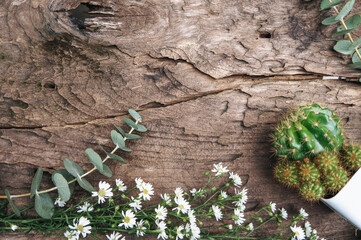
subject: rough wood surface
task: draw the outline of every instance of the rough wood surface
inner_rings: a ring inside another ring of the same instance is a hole
[[[321,27],[319,23],[326,15],[317,11],[319,2],[269,0],[245,1],[127,1],[5,0],[0,5],[0,27],[0,173],[0,195],[6,187],[13,193],[27,192],[36,168],[40,166],[50,173],[62,167],[62,160],[69,157],[87,168],[91,168],[84,154],[86,148],[101,145],[111,148],[109,133],[113,124],[120,124],[127,108],[134,108],[140,111],[149,130],[140,140],[129,146],[135,151],[125,155],[129,165],[110,164],[116,176],[129,183],[137,176],[153,183],[157,192],[169,192],[179,186],[188,189],[198,187],[203,183],[202,172],[211,168],[212,164],[222,161],[246,180],[252,205],[275,202],[294,213],[303,206],[310,214],[312,224],[325,239],[353,239],[353,227],[322,204],[310,204],[302,200],[297,193],[278,184],[272,176],[271,145],[268,138],[274,126],[289,107],[308,102],[318,102],[334,110],[342,117],[348,140],[361,143],[361,89],[358,83],[339,80],[321,80],[321,76],[311,73],[357,77],[361,72],[348,69],[342,65],[350,61],[331,50],[334,41],[330,39],[332,27]],[[0,237],[7,239],[41,239],[40,235],[27,237],[16,234],[7,234]],[[103,178],[94,173],[90,178],[94,183]]]

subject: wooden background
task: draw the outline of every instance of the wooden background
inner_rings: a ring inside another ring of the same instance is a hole
[[[323,27],[320,23],[330,12],[318,12],[320,1],[306,2],[299,0],[155,0],[145,1],[98,0],[90,1],[49,0],[3,0],[0,4],[0,179],[0,195],[7,187],[11,193],[27,193],[35,170],[40,166],[50,173],[62,167],[62,160],[69,157],[87,169],[91,167],[83,151],[89,147],[99,150],[98,144],[111,148],[109,133],[113,124],[123,125],[122,118],[130,107],[139,111],[149,132],[142,134],[143,139],[128,144],[134,152],[125,155],[129,165],[110,164],[115,176],[130,184],[136,176],[154,184],[157,193],[171,192],[177,187],[188,189],[200,187],[204,180],[201,173],[212,168],[213,163],[224,162],[231,170],[240,174],[248,189],[251,205],[264,205],[272,201],[294,213],[302,206],[311,215],[310,222],[325,239],[354,239],[354,227],[321,203],[311,204],[301,199],[297,192],[281,185],[272,177],[272,166],[275,160],[272,156],[269,137],[275,125],[290,107],[311,102],[317,102],[336,111],[342,118],[348,141],[361,143],[361,89],[358,80],[361,72],[344,67],[351,59],[333,52],[334,39],[329,38],[336,26]],[[42,239],[37,235],[25,236],[14,233],[0,235],[3,239]],[[322,80],[322,75],[343,76],[347,79]],[[89,179],[95,184],[103,177],[93,173]],[[360,12],[361,4],[357,4],[356,12]]]

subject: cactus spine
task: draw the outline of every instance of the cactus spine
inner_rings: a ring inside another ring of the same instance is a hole
[[[360,146],[357,146],[353,144],[345,147],[343,152],[344,152],[343,160],[350,170],[356,171],[357,170],[361,167],[361,150]]]

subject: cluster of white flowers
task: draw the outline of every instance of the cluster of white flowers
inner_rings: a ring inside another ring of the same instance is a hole
[[[293,235],[292,240],[304,240],[306,237],[311,240],[316,240],[321,239],[319,240],[325,240],[324,238],[320,239],[319,237],[316,230],[311,228],[311,225],[309,221],[306,221],[305,224],[304,228],[295,225],[290,227],[290,228],[293,233]],[[300,211],[301,216],[305,216],[308,217],[308,215],[305,211],[305,210],[301,208]]]

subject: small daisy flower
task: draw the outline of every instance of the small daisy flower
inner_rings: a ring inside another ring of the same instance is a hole
[[[190,193],[192,194],[193,198],[197,192],[197,189],[196,188],[192,188],[194,189],[190,190]]]
[[[312,233],[312,230],[311,225],[309,221],[306,221],[305,224],[305,233],[306,237],[310,237]]]
[[[158,206],[155,210],[156,214],[155,218],[156,216],[157,220],[165,220],[167,216],[168,211],[167,210],[165,207],[158,205]]]
[[[306,218],[310,215],[302,208],[301,207],[300,212],[301,216],[305,219],[308,219]]]
[[[227,169],[227,167],[223,167],[222,163],[218,163],[220,164],[216,164],[212,165],[214,166],[214,169],[211,169],[213,170],[211,171],[216,173],[215,176],[218,176],[224,173],[226,173],[230,170]]]
[[[127,187],[122,180],[118,179],[116,179],[116,185],[119,191],[123,192],[127,190]]]
[[[303,229],[301,227],[297,227],[295,224],[292,228],[292,225],[290,228],[294,234],[294,237],[293,235],[292,240],[303,240],[305,238],[305,234]]]
[[[224,199],[228,198],[228,196],[226,192],[222,191],[221,192],[220,196]]]
[[[136,223],[136,219],[135,215],[131,210],[127,210],[125,214],[123,210],[122,212],[123,218],[122,223],[121,223],[117,226],[121,227],[124,226],[126,230],[128,228],[133,228]]]
[[[136,223],[136,227],[137,231],[136,234],[139,238],[139,236],[144,236],[146,228],[144,225],[144,221],[142,220],[140,220],[140,221]]]
[[[139,197],[143,198],[143,200],[150,200],[151,197],[149,196],[154,195],[153,186],[149,183],[143,183],[143,185],[139,188],[140,192]]]
[[[233,229],[233,225],[232,224],[228,224],[230,225],[227,225],[227,228],[231,230]]]
[[[84,204],[80,206],[77,206],[77,209],[80,209],[76,212],[80,213],[83,212],[90,212],[94,210],[93,206],[90,205],[89,202],[84,202]]]
[[[190,223],[192,224],[187,223],[185,228],[187,233],[188,233],[188,238],[191,240],[195,240],[200,238],[200,232],[201,232],[199,228],[195,223]],[[189,234],[190,232],[190,236],[189,238]]]
[[[236,187],[240,187],[242,185],[242,181],[239,175],[237,174],[233,174],[235,173],[231,172],[229,178],[232,179],[233,183]]]
[[[66,202],[61,199],[63,198],[59,197],[58,197],[54,203],[54,204],[59,206],[60,207],[64,207],[66,204]]]
[[[223,216],[222,212],[219,206],[215,205],[212,205],[212,209],[214,213],[214,215],[217,221],[221,220]]]
[[[242,212],[244,212],[246,208],[246,207],[243,203],[243,205],[238,206],[238,209]]]
[[[143,178],[135,178],[136,186],[138,189],[141,189],[143,186],[145,182],[141,179]]]
[[[182,232],[184,230],[184,226],[182,225],[181,225],[177,227],[176,234],[177,232],[176,240],[181,239],[183,239],[184,235]]]
[[[245,220],[244,215],[244,213],[239,210],[241,209],[236,208],[238,209],[234,209],[234,215],[232,215],[233,221],[234,219],[235,224],[240,225],[242,225],[243,224]]]
[[[246,203],[248,199],[247,193],[248,189],[245,188],[241,191],[237,191],[235,188],[235,193],[239,198],[238,200],[233,202],[233,204],[234,204],[239,207],[240,206],[246,204]]]
[[[276,203],[272,203],[272,200],[269,205],[271,209],[272,213],[275,213],[276,209]]]
[[[131,197],[131,198],[133,202],[128,205],[134,209],[134,212],[136,212],[142,208],[141,201],[140,199],[136,199],[133,197]]]
[[[287,211],[283,208],[281,210],[280,208],[282,218],[286,220],[287,220],[288,216],[288,215]]]
[[[188,214],[189,222],[192,223],[196,223],[197,219],[196,221],[196,218],[194,214],[196,212],[192,209],[189,209],[187,213]]]
[[[176,199],[175,197],[175,202],[178,206],[177,207],[173,209],[174,210],[172,211],[177,210],[178,215],[180,211],[184,214],[187,213],[187,212],[190,208],[191,207],[189,203],[182,197],[177,197]]]
[[[110,185],[108,183],[101,181],[99,183],[99,188],[98,192],[92,192],[92,195],[93,197],[96,196],[98,197],[98,204],[106,202],[105,201],[105,199],[110,198],[114,197],[113,196],[112,188],[110,188]]]
[[[171,200],[169,194],[165,193],[166,194],[160,195],[161,197],[165,202],[165,204],[169,205],[171,202]]]
[[[251,232],[252,231],[254,230],[254,226],[253,223],[249,223],[248,228]]]
[[[73,226],[69,225],[69,227],[71,230],[72,228],[78,237],[81,233],[83,237],[84,239],[88,233],[89,234],[92,232],[90,231],[92,227],[87,225],[91,224],[90,223],[90,222],[87,218],[83,217],[80,217],[80,219],[74,219],[73,222]]]
[[[162,240],[168,239],[168,235],[167,235],[165,230],[167,227],[165,222],[164,221],[160,221],[162,222],[156,223],[157,224],[159,233],[157,239],[160,238],[164,239]]]
[[[175,194],[175,197],[180,198],[178,197],[183,197],[184,195],[183,194],[183,190],[179,187],[175,189],[177,190],[174,191]]]
[[[78,240],[78,237],[75,233],[75,236],[72,232],[66,231],[64,234],[65,238],[69,240]]]
[[[110,235],[106,235],[106,236],[108,240],[118,240],[123,236],[118,232],[112,231],[114,232]],[[120,240],[125,240],[125,237],[124,237]]]
[[[18,229],[19,227],[18,226],[14,224],[10,224],[11,230],[14,231]]]

